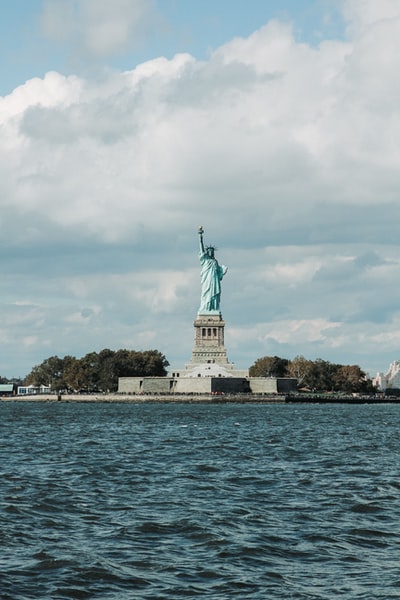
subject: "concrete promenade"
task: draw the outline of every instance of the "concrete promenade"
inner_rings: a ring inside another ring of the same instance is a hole
[[[214,404],[232,403],[251,404],[369,404],[400,404],[400,397],[390,396],[347,396],[336,394],[317,394],[313,395],[303,394],[187,394],[119,394],[115,393],[109,394],[93,393],[95,394],[43,394],[12,396],[0,396],[0,401],[7,402],[55,402],[108,403],[169,403]]]
[[[37,394],[31,395],[0,397],[0,401],[17,402],[88,402],[97,403],[101,402],[106,403],[191,403],[195,404],[206,403],[210,404],[225,403],[257,403],[280,404],[285,403],[285,395],[279,395],[230,394],[221,395],[207,394],[199,394],[195,395],[181,394],[174,395],[170,394],[90,394],[63,394],[59,395],[55,394]]]

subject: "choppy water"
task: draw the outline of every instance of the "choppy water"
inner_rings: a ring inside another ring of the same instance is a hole
[[[317,405],[167,405],[35,403],[0,403],[0,598],[4,600],[88,598],[114,599],[245,598],[263,599],[387,599],[400,597],[400,514],[399,439],[400,405],[321,406]]]

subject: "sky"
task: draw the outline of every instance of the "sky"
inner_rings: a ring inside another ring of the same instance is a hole
[[[0,24],[0,223],[1,265],[0,376],[23,377],[49,356],[81,356],[104,348],[159,349],[176,370],[190,360],[201,288],[197,230],[203,225],[206,244],[217,245],[216,258],[229,269],[222,283],[222,310],[228,359],[241,369],[250,367],[259,357],[275,355],[292,360],[297,355],[343,364],[356,364],[372,376],[388,369],[389,363],[400,358],[400,199],[400,4],[398,0],[147,0],[16,0],[2,5]]]

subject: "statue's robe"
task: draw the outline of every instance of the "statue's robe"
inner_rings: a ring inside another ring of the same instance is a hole
[[[201,267],[201,279],[202,289],[201,302],[199,312],[201,314],[203,313],[219,311],[220,307],[221,285],[221,281],[227,270],[225,266],[220,266],[215,258],[212,258],[205,252],[199,255]]]

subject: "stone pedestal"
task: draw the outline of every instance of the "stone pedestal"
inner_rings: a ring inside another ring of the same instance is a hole
[[[206,314],[198,314],[194,322],[195,334],[195,341],[190,363],[192,365],[208,363],[216,363],[220,365],[228,365],[227,353],[224,344],[224,331],[225,323],[222,318],[221,313],[212,314],[211,312]]]
[[[199,389],[200,382],[194,388],[193,379],[208,378],[212,379],[221,378],[237,378],[241,380],[248,377],[248,370],[236,370],[234,363],[228,362],[227,352],[224,343],[224,333],[225,323],[220,312],[216,311],[202,314],[198,314],[194,322],[194,345],[190,362],[185,365],[184,369],[174,370],[171,375],[175,379],[180,379],[179,387],[176,391],[188,393],[191,390],[195,391]],[[236,391],[243,389],[243,380],[238,385]]]

